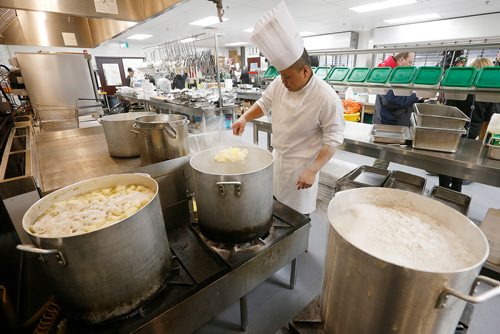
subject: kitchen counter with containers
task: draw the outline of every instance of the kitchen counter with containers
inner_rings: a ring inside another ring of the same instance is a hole
[[[488,158],[488,148],[479,141],[464,138],[460,138],[456,153],[449,153],[411,148],[411,145],[389,144],[378,143],[374,142],[371,135],[373,125],[360,123],[346,122],[345,139],[341,149],[346,151],[363,155],[387,160],[437,173],[444,173],[451,176],[462,178],[494,186],[500,187],[500,160]],[[254,129],[254,143],[258,143],[258,131],[265,131],[268,135],[272,132],[270,116],[265,116],[253,121]]]

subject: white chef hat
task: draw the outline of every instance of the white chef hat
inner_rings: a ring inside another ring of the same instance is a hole
[[[288,9],[284,1],[283,1],[274,8],[268,12],[257,22],[251,35],[250,40],[265,56],[270,62],[274,66],[280,71],[289,67],[295,63],[302,55],[304,48],[304,43],[300,35]]]

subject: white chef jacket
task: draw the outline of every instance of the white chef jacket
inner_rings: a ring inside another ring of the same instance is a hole
[[[309,82],[300,91],[291,92],[282,84],[280,75],[269,85],[257,102],[265,114],[269,114],[272,109],[272,142],[274,159],[273,192],[277,200],[304,214],[308,214],[315,210],[318,186],[318,174],[312,188],[297,190],[297,181],[302,172],[314,162],[323,143],[336,148],[343,143],[345,122],[343,116],[343,106],[340,99],[334,90],[320,78],[313,75]]]

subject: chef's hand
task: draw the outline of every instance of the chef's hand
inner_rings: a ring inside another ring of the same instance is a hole
[[[306,168],[299,177],[296,185],[298,190],[301,189],[305,189],[309,188],[314,184],[316,176],[316,173],[308,168]]]
[[[238,136],[243,134],[245,126],[246,126],[246,120],[244,116],[241,116],[232,126],[233,134]]]

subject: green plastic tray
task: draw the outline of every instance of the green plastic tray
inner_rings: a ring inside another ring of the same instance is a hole
[[[349,67],[334,67],[336,68],[332,68],[332,69],[326,79],[326,80],[331,81],[342,81],[346,78],[348,73],[349,73],[350,69]]]
[[[350,72],[346,80],[348,82],[364,82],[370,70],[369,68],[363,67],[356,67],[358,68],[353,68]]]
[[[385,84],[387,81],[389,77],[392,70],[392,68],[388,66],[384,66],[386,67],[376,67],[371,69],[367,76],[366,81],[366,82],[370,83],[379,84]]]
[[[474,84],[477,88],[481,88],[500,89],[500,67],[485,67],[480,69],[476,77],[475,84]]]
[[[413,80],[413,84],[418,85],[437,85],[441,79],[442,73],[442,68],[438,66],[423,66],[418,68],[415,75]]]
[[[446,70],[445,75],[441,83],[442,86],[457,87],[470,87],[473,83],[476,75],[477,69],[474,67],[451,67]]]
[[[398,84],[403,85],[410,84],[412,81],[417,69],[416,68],[415,66],[398,66],[393,69],[389,78],[388,82],[391,84]]]
[[[279,75],[279,73],[275,67],[270,65],[264,74],[264,78],[274,78]]]
[[[328,67],[320,66],[321,67],[317,67],[314,73],[314,74],[318,76],[322,79],[326,79],[331,69],[332,68]]]

